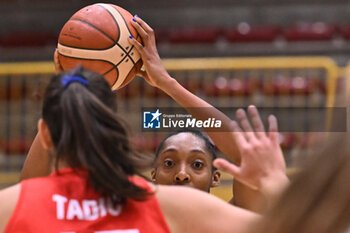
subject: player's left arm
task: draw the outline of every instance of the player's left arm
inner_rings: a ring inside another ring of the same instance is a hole
[[[17,184],[0,191],[0,232],[4,232],[5,229],[14,211],[20,195],[21,189],[21,184]]]

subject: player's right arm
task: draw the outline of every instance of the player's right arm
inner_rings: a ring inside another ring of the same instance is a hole
[[[143,46],[132,38],[129,40],[139,52],[144,63],[145,70],[140,73],[150,85],[154,86],[162,90],[174,99],[178,103],[188,110],[195,118],[205,120],[209,118],[213,118],[221,120],[225,128],[224,132],[207,132],[219,149],[235,163],[237,164],[241,161],[243,156],[241,148],[236,139],[231,119],[215,108],[200,98],[191,93],[183,87],[173,78],[169,74],[164,67],[159,56],[156,45],[153,29],[142,20],[136,16],[133,25],[140,35],[145,45]],[[234,203],[242,207],[252,209],[252,207],[245,204],[256,202],[256,200],[260,199],[260,195],[255,186],[254,190],[246,186],[235,181],[235,191],[241,198]],[[250,109],[254,123],[258,122],[257,127],[263,129],[263,125],[261,122],[260,117],[256,109]],[[238,122],[244,126],[246,126],[247,117],[239,111],[237,115]],[[271,153],[276,152],[272,150],[280,151],[279,145],[277,144],[276,148],[269,147]],[[264,143],[269,142],[266,139]],[[283,166],[281,171],[284,172]],[[249,170],[254,172],[253,169]],[[242,182],[244,179],[240,179]],[[265,134],[265,132],[260,131]]]
[[[23,166],[20,179],[22,180],[36,177],[40,177],[49,175],[51,173],[51,169],[50,158],[47,150],[44,149],[40,141],[38,134],[37,134],[30,148]]]
[[[48,151],[43,148],[39,138],[37,134],[36,137],[35,137],[28,153],[21,172],[21,176],[20,178],[21,180],[30,178],[46,176],[50,174],[51,172],[51,167],[50,158],[48,152]],[[55,72],[58,73],[63,71],[63,70],[59,62],[57,49],[56,51],[55,49],[54,56],[54,60]]]
[[[218,148],[234,162],[239,164],[240,158],[239,151],[235,142],[234,135],[230,132],[234,131],[231,125],[231,120],[227,116],[205,101],[190,92],[169,75],[169,74],[164,67],[159,56],[156,46],[155,37],[153,29],[138,17],[134,17],[133,25],[140,35],[143,41],[144,47],[132,37],[129,41],[137,50],[140,54],[144,63],[145,71],[142,71],[138,74],[143,77],[151,85],[160,89],[166,93],[179,104],[183,107],[198,120],[206,120],[209,118],[214,118],[222,121],[222,128],[221,132],[207,132]]]
[[[242,233],[247,232],[248,228],[260,220],[261,216],[252,212],[233,206],[214,196],[209,194],[192,188],[177,186],[164,186],[160,185],[154,190],[163,213],[171,232],[192,233],[220,232],[235,233],[233,232]]]

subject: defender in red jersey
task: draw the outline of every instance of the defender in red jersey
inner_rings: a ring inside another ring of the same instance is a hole
[[[144,201],[136,201],[131,199],[127,199],[125,204],[119,204],[114,206],[110,198],[102,196],[87,183],[89,173],[85,170],[79,170],[75,171],[71,168],[64,168],[52,174],[48,177],[31,179],[21,182],[21,193],[18,200],[17,205],[7,226],[4,233],[19,232],[62,232],[91,233],[105,231],[112,233],[117,230],[121,233],[155,232],[164,233],[170,232],[168,226],[155,196],[153,195],[149,197]],[[132,182],[150,191],[150,187],[144,179],[138,178],[133,178]]]
[[[133,178],[137,175],[140,176],[141,158],[131,147],[123,121],[116,114],[116,102],[107,82],[101,76],[78,67],[77,69],[53,77],[46,90],[42,107],[42,117],[38,124],[40,142],[50,156],[54,173],[47,177],[29,179],[7,189],[0,191],[0,232],[11,233],[69,233],[127,233],[168,232],[190,233],[217,232],[243,232],[248,225],[260,217],[252,213],[232,206],[219,199],[208,194],[191,188],[168,186],[154,186],[142,178]]]

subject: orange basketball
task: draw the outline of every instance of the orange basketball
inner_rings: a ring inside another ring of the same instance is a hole
[[[116,90],[126,85],[135,77],[136,73],[142,66],[142,61],[139,54],[136,50],[128,41],[128,37],[131,35],[141,42],[141,40],[137,32],[130,23],[133,17],[128,11],[118,6],[111,4],[98,3],[83,8],[75,13],[66,23],[63,27],[60,33],[57,46],[59,57],[59,61],[64,71],[72,69],[79,64],[86,68],[96,72],[102,74],[111,86],[112,90]]]

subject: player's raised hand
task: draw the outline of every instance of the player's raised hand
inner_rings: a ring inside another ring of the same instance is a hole
[[[59,61],[57,48],[54,53],[54,62],[55,70],[56,74],[62,72],[63,70],[63,69]]]
[[[255,106],[249,106],[248,111],[252,123],[250,123],[244,110],[240,108],[237,112],[237,119],[239,123],[233,122],[234,132],[237,145],[241,154],[241,163],[239,167],[223,159],[218,159],[214,161],[214,166],[233,175],[237,180],[245,184],[252,189],[268,193],[274,191],[270,190],[272,186],[277,185],[281,182],[288,180],[285,174],[286,167],[282,151],[279,144],[278,137],[278,133],[277,120],[274,116],[270,115],[268,119],[269,125],[269,132],[266,133],[262,122],[258,112]]]
[[[140,54],[144,64],[145,70],[137,74],[141,76],[151,85],[160,88],[165,85],[167,80],[172,79],[164,67],[161,60],[157,50],[155,36],[153,29],[149,25],[136,15],[131,22],[134,27],[137,31],[143,41],[143,45],[134,38],[129,37],[129,41],[136,49]]]

